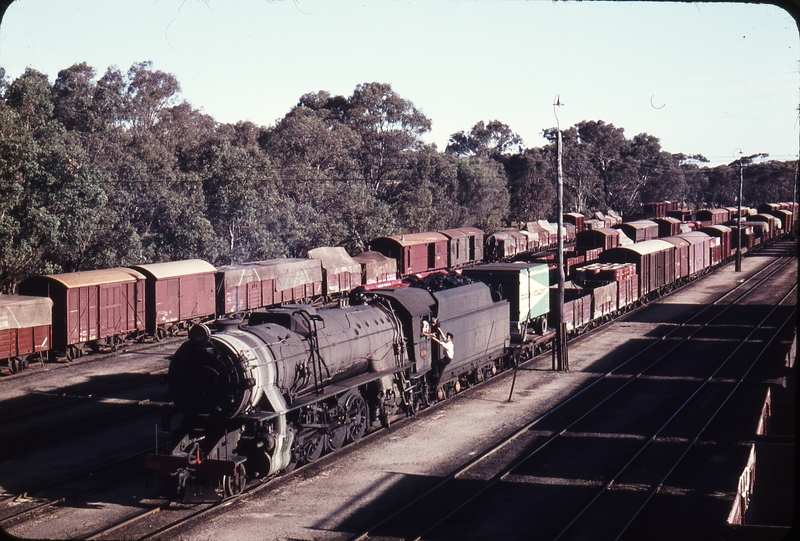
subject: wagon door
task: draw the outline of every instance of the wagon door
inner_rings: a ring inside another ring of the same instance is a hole
[[[121,285],[100,285],[99,292],[100,301],[98,310],[99,318],[99,328],[100,336],[104,337],[115,334],[119,331],[124,330],[124,308],[122,305],[122,295],[121,288],[126,286]]]

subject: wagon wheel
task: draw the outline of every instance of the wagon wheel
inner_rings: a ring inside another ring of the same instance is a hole
[[[233,475],[223,475],[222,483],[225,497],[235,496],[243,492],[246,485],[246,471],[243,464],[239,464],[235,467]]]
[[[346,421],[348,441],[358,441],[364,435],[369,421],[366,401],[359,394],[355,394],[347,400],[346,410],[347,414]]]
[[[542,317],[540,317],[537,321],[535,325],[536,325],[535,330],[538,334],[542,335],[546,334],[547,330],[547,322],[546,318]]]
[[[304,459],[306,463],[311,463],[318,459],[322,454],[326,446],[327,435],[320,432],[316,432],[307,437],[302,449]]]
[[[9,358],[7,362],[9,371],[13,374],[17,372],[18,370],[17,363],[15,358],[11,357],[12,358]]]

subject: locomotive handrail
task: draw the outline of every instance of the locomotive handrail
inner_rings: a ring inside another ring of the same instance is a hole
[[[304,319],[308,324],[309,332],[308,343],[309,341],[309,359],[312,365],[312,370],[314,378],[315,395],[321,395],[324,391],[322,369],[324,367],[328,377],[330,377],[330,372],[326,364],[320,355],[319,351],[318,332],[316,322],[322,320],[319,315],[313,315],[305,310],[295,310],[292,315],[298,315]]]

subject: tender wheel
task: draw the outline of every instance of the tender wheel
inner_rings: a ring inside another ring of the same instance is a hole
[[[246,485],[246,471],[243,464],[238,464],[235,469],[233,475],[229,475],[223,476],[222,483],[225,497],[235,496],[243,492]]]
[[[348,441],[358,441],[365,434],[369,419],[366,401],[359,395],[357,394],[352,396],[348,399],[346,408],[347,414],[346,422],[347,432],[347,437]]]

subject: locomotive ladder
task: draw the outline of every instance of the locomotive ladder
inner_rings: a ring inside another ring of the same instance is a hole
[[[315,392],[318,396],[324,392],[322,368],[324,367],[329,376],[330,374],[326,364],[320,355],[319,348],[317,321],[321,321],[321,317],[317,315],[312,315],[304,310],[299,310],[294,313],[299,314],[307,323],[309,330],[309,360],[312,366],[312,371],[314,378],[314,384]]]

